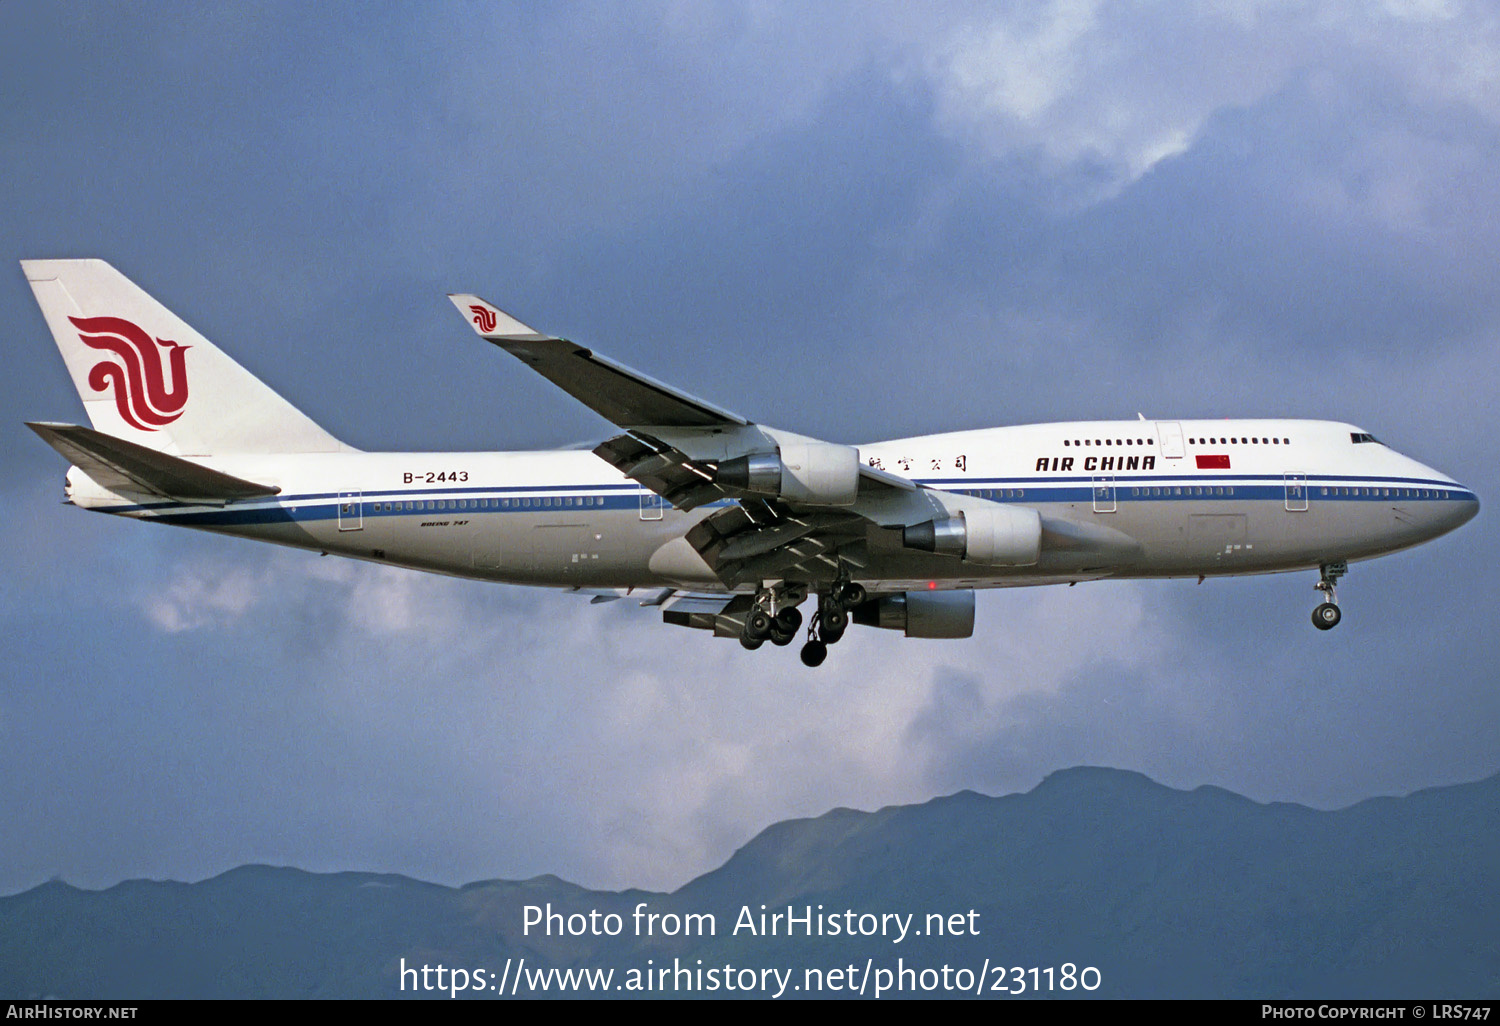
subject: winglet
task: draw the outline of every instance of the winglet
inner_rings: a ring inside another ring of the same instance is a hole
[[[449,294],[450,299],[459,311],[474,327],[477,334],[486,339],[544,340],[553,337],[538,332],[474,294]]]

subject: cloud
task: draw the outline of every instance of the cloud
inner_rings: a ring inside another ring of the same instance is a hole
[[[1231,2],[1185,6],[1159,3],[1110,4],[1092,0],[1035,0],[1001,7],[986,5],[936,19],[937,24],[911,35],[914,67],[935,89],[941,126],[997,158],[1035,157],[1044,170],[1091,163],[1101,170],[1099,197],[1111,195],[1164,160],[1187,150],[1209,119],[1222,110],[1253,106],[1314,68],[1338,77],[1371,73],[1397,81],[1422,104],[1463,103],[1495,121],[1500,109],[1495,100],[1493,56],[1500,33],[1493,10],[1479,3],[1393,3],[1378,5],[1340,3]]]
[[[225,566],[222,562],[216,565],[180,566],[164,589],[144,597],[143,602],[148,621],[168,633],[229,625],[237,620],[259,601],[267,583],[263,574],[253,573],[241,567]]]
[[[300,652],[301,723],[287,726],[306,743],[333,728],[363,752],[318,785],[334,821],[295,829],[332,836],[354,828],[371,800],[405,810],[388,837],[372,837],[369,857],[377,863],[400,837],[431,832],[464,852],[459,864],[431,860],[407,870],[451,880],[482,876],[493,863],[527,862],[599,885],[671,887],[714,865],[761,827],[783,817],[816,815],[837,804],[870,808],[924,798],[950,783],[949,754],[1015,722],[1018,702],[1047,702],[1080,673],[1162,669],[1171,647],[1143,643],[1170,632],[1166,624],[1150,623],[1136,588],[1057,590],[981,602],[982,636],[966,643],[914,642],[880,632],[856,629],[817,673],[800,666],[793,648],[748,654],[733,643],[668,626],[628,601],[592,608],[580,597],[477,584],[358,563],[275,552],[265,558],[196,560],[170,571],[163,594],[139,599],[142,616],[167,632],[197,631],[219,648],[225,635],[255,639],[256,649]],[[229,657],[215,669],[221,679],[249,678],[251,660]],[[295,769],[275,756],[255,770],[273,783]],[[411,758],[410,778],[394,785],[381,766]],[[299,647],[310,622],[323,641],[313,653]],[[954,681],[970,689],[968,707],[952,708]],[[469,822],[462,812],[477,802],[487,818]],[[1024,785],[1051,765],[1012,776]]]

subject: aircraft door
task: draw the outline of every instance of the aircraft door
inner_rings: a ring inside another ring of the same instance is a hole
[[[653,492],[648,491],[641,494],[640,502],[640,520],[662,520],[665,503],[663,497]]]
[[[362,492],[341,492],[338,496],[338,526],[340,531],[353,531],[362,530]]]
[[[1183,433],[1179,422],[1157,422],[1162,456],[1167,459],[1182,459],[1185,453]]]
[[[1286,473],[1285,478],[1285,508],[1289,511],[1305,511],[1309,508],[1307,483],[1305,474]]]
[[[1111,476],[1094,476],[1093,481],[1093,512],[1098,513],[1112,513],[1117,511],[1115,478]]]

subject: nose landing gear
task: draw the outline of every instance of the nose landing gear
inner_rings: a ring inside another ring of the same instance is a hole
[[[1326,597],[1312,612],[1312,623],[1320,630],[1330,630],[1341,621],[1341,611],[1337,603],[1335,588],[1338,579],[1346,574],[1348,570],[1346,561],[1338,561],[1320,565],[1320,580],[1314,587]]]

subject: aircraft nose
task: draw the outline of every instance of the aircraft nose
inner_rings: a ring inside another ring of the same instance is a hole
[[[1478,497],[1470,488],[1454,482],[1448,490],[1448,495],[1436,503],[1430,523],[1433,537],[1453,531],[1474,518],[1479,513],[1480,503]]]
[[[1451,513],[1452,523],[1447,529],[1451,530],[1466,523],[1478,514],[1480,507],[1479,499],[1473,491],[1465,488],[1461,497],[1454,501]]]

